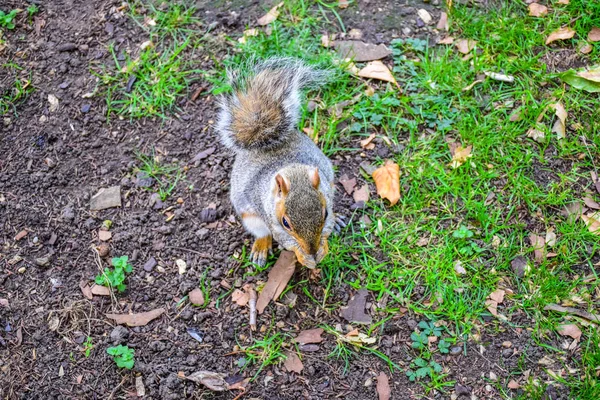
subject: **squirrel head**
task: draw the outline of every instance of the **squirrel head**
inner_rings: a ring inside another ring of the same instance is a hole
[[[277,173],[273,187],[275,200],[276,230],[276,239],[284,248],[295,252],[299,262],[309,268],[314,268],[328,252],[327,237],[322,233],[329,213],[326,199],[320,189],[320,180],[318,168],[298,165],[285,168]]]

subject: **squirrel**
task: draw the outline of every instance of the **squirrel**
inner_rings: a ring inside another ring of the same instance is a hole
[[[220,109],[216,125],[216,129],[224,146],[234,151],[235,157],[230,180],[230,200],[245,229],[255,237],[250,256],[252,263],[265,266],[274,239],[286,250],[293,251],[301,264],[312,269],[328,254],[328,238],[334,230],[338,231],[345,225],[344,218],[333,213],[334,193],[334,172],[331,162],[309,137],[297,129],[301,108],[300,97],[302,89],[318,86],[328,78],[328,71],[314,69],[296,58],[272,58],[255,64],[245,76],[228,72],[232,92],[222,96],[219,101]]]

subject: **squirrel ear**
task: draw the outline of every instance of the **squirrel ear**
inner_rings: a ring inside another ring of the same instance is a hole
[[[275,179],[278,186],[279,191],[281,195],[285,196],[288,194],[289,190],[289,183],[281,174],[277,174]]]
[[[320,184],[320,178],[319,174],[318,167],[315,167],[314,169],[309,172],[312,186],[316,189],[318,189]]]

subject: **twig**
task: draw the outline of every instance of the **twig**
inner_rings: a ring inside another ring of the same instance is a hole
[[[600,315],[590,313],[586,311],[581,310],[571,307],[566,307],[560,306],[556,304],[550,303],[544,307],[544,310],[549,310],[564,313],[572,314],[596,323],[600,323]]]
[[[113,389],[109,396],[107,400],[111,400],[117,391],[124,383],[126,379],[126,377],[124,376],[120,383]]]
[[[251,331],[255,331],[256,329],[257,311],[256,303],[257,305],[257,296],[256,292],[253,287],[250,285],[248,287],[249,301],[249,305],[250,311],[249,313]]]

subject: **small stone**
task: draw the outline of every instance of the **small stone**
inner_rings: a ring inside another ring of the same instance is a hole
[[[157,264],[157,262],[155,258],[154,257],[150,257],[143,266],[143,269],[147,272],[151,272]]]
[[[150,177],[145,171],[140,171],[136,174],[136,178],[135,183],[137,187],[141,187],[146,188],[152,187],[154,184],[154,178]]]
[[[90,111],[91,105],[89,104],[84,104],[83,106],[82,104],[81,111],[83,113],[88,113]]]
[[[450,350],[450,355],[455,356],[457,356],[461,354],[463,350],[464,349],[460,346],[453,346]]]
[[[512,349],[504,349],[502,352],[502,356],[506,358],[509,357],[511,357],[514,353]]]
[[[200,240],[204,240],[205,239],[209,236],[210,232],[209,230],[205,228],[202,228],[195,232],[195,234]]]
[[[97,211],[115,207],[121,207],[121,190],[120,186],[112,186],[114,187],[104,188],[100,189],[91,199],[90,204],[90,211]]]
[[[65,89],[69,87],[70,86],[70,82],[64,81],[66,82],[61,83],[59,86],[60,89]]]
[[[26,268],[24,267],[20,267],[17,271],[18,273],[22,274],[26,272]]]
[[[204,295],[201,289],[199,288],[194,288],[189,294],[189,299],[192,304],[197,306],[201,306],[205,303]]]
[[[315,352],[319,351],[320,347],[318,345],[314,344],[304,344],[299,346],[300,351],[305,352]]]
[[[502,344],[503,347],[508,348],[512,347],[512,342],[508,341],[504,341]]]
[[[215,221],[217,217],[217,213],[216,209],[212,208],[206,208],[202,210],[200,214],[200,218],[201,222],[208,223],[213,222]]]
[[[62,216],[64,220],[73,220],[75,217],[74,210],[72,206],[70,205],[64,208],[62,212]]]
[[[117,325],[111,332],[110,334],[110,338],[112,342],[116,345],[121,344],[128,338],[130,334],[129,330],[125,327],[121,325]]]
[[[418,324],[416,320],[410,319],[406,322],[406,323],[411,332],[412,331],[416,328],[417,324]]]
[[[489,379],[493,381],[497,381],[497,379],[498,379],[496,374],[495,373],[490,371],[489,375]]]
[[[98,250],[98,255],[102,258],[108,256],[110,252],[110,246],[106,243],[100,243],[96,248],[97,252]]]
[[[187,269],[187,265],[185,261],[181,259],[177,259],[176,262],[176,266],[177,264],[179,274],[181,275],[185,274]]]
[[[455,386],[455,391],[458,396],[469,396],[471,392],[471,388],[466,386],[464,386],[458,383],[456,383]]]
[[[38,257],[40,258],[36,258],[35,261],[36,265],[43,267],[45,267],[49,265],[50,263],[50,259],[47,257]]]

